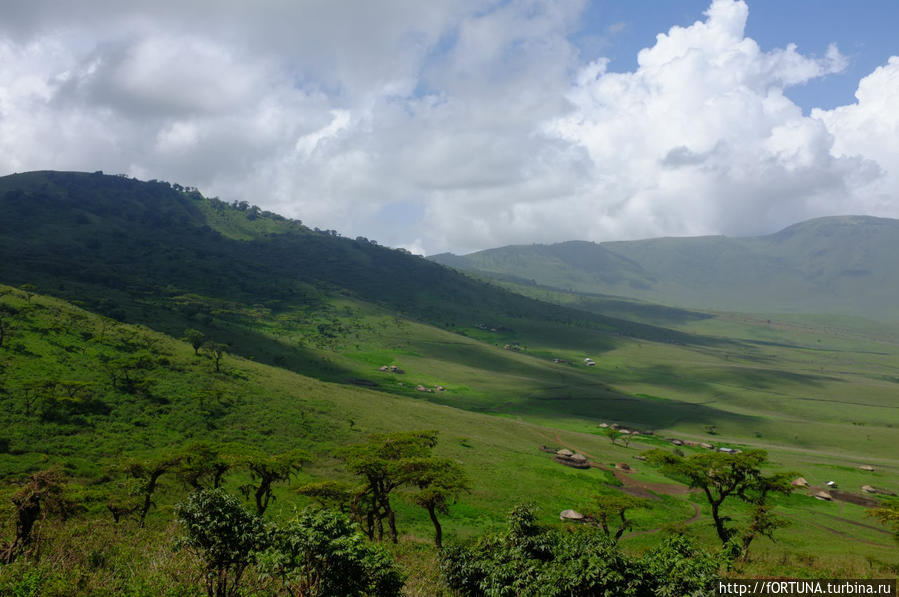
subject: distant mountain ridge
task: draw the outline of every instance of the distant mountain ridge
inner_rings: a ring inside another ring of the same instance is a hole
[[[549,245],[515,245],[459,256],[447,253],[428,257],[432,260],[459,269],[579,292],[610,294],[688,308],[775,313],[811,312],[830,313],[899,320],[899,220],[866,216],[835,216],[801,222],[770,235],[751,237],[704,236],[595,243],[577,240]]]

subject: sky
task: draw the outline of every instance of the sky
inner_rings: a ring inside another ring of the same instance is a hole
[[[243,201],[351,237],[362,236],[421,254],[460,253],[504,245],[583,240],[600,242],[662,236],[767,234],[808,218],[849,213],[899,218],[899,3],[895,0],[640,0],[381,0],[377,2],[318,0],[83,0],[75,4],[47,0],[0,0],[0,175],[40,169],[96,171],[177,182],[228,201]]]

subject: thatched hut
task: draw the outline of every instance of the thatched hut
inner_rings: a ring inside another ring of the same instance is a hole
[[[832,501],[833,499],[832,495],[825,491],[818,491],[812,496],[818,500],[827,501]]]
[[[577,522],[584,522],[586,518],[585,515],[571,509],[568,509],[561,511],[559,516],[561,521],[566,522],[566,521]]]
[[[792,481],[792,486],[797,487],[807,487],[810,485],[804,477],[798,477]]]
[[[562,449],[557,451],[554,460],[561,464],[575,468],[584,469],[590,468],[590,464],[587,458],[583,455],[578,453],[574,453],[567,449]]]

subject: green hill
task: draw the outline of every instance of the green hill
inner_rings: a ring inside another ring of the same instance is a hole
[[[899,320],[895,305],[899,299],[899,265],[893,257],[899,249],[899,221],[874,217],[847,216],[817,219],[797,224],[772,235],[747,238],[712,237],[672,238],[600,243],[569,242],[552,245],[511,246],[483,251],[464,256],[436,255],[430,259],[453,267],[516,278],[521,281],[581,292],[609,294],[687,308],[753,312],[794,313],[832,313]]]
[[[34,172],[0,178],[0,210],[8,224],[0,228],[0,281],[15,285],[31,283],[41,290],[73,301],[117,320],[141,323],[176,336],[189,326],[226,343],[241,354],[329,379],[344,379],[346,372],[333,370],[299,345],[287,347],[260,332],[260,318],[280,328],[286,318],[315,332],[325,342],[339,326],[331,300],[336,297],[359,300],[396,315],[451,329],[481,324],[490,328],[516,329],[519,322],[572,325],[626,335],[685,342],[691,340],[680,332],[578,311],[529,299],[402,251],[382,247],[370,240],[342,238],[334,231],[317,231],[245,203],[233,205],[166,182],[146,182],[98,173]]]
[[[55,523],[46,551],[56,555],[0,568],[0,590],[20,594],[156,594],[158,586],[174,585],[173,594],[191,594],[194,572],[185,556],[173,552],[172,506],[189,491],[174,472],[164,476],[145,530],[136,530],[133,518],[116,525],[107,509],[111,497],[134,497],[125,463],[148,462],[217,446],[238,464],[245,454],[306,450],[312,459],[291,483],[277,486],[270,518],[280,521],[311,501],[296,492],[303,482],[353,481],[340,459],[341,449],[376,432],[437,429],[436,455],[459,462],[471,479],[471,489],[444,515],[447,541],[456,542],[502,528],[505,513],[515,502],[534,501],[543,522],[558,524],[559,509],[587,507],[594,494],[655,494],[650,506],[634,515],[635,533],[622,539],[627,553],[641,553],[658,542],[658,530],[671,522],[691,522],[687,532],[707,548],[716,544],[704,501],[634,456],[679,437],[687,454],[702,452],[699,443],[770,451],[772,470],[800,470],[817,488],[834,479],[856,498],[865,482],[898,493],[895,430],[899,423],[895,397],[899,351],[893,326],[836,317],[712,314],[605,296],[562,292],[507,273],[494,283],[361,239],[315,230],[244,204],[228,204],[175,185],[94,174],[39,172],[0,178],[0,285],[0,348],[0,503],[7,503],[25,474],[53,467],[66,473],[80,508],[71,521]],[[777,507],[795,526],[778,532],[779,543],[764,541],[742,574],[795,575],[810,568],[835,576],[889,574],[890,534],[864,515],[864,506],[850,502],[822,503],[800,492],[777,500]],[[402,539],[394,552],[412,574],[410,595],[441,592],[428,516],[405,487],[394,502]],[[602,267],[627,271],[614,283],[636,285],[648,275],[637,257],[603,248]],[[567,446],[587,454],[598,466],[579,471],[555,463],[539,446]],[[576,242],[551,258],[589,269],[594,245]],[[177,338],[198,336],[227,346],[220,371],[209,356]],[[625,441],[610,442],[599,423],[615,423],[647,432]],[[247,466],[237,464],[224,484],[235,495],[252,479]],[[813,262],[816,254],[793,233],[781,240]],[[834,533],[853,544],[852,558],[833,539]],[[617,463],[630,463],[631,473],[610,472]],[[13,519],[7,516],[4,538],[12,534]],[[731,514],[744,521],[747,512],[736,508]]]

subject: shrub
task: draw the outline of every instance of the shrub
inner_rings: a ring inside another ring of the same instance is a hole
[[[299,513],[295,519],[282,528],[273,529],[269,549],[260,556],[260,569],[263,575],[278,580],[291,595],[302,595],[306,597],[352,597],[364,595],[391,597],[401,595],[404,579],[389,553],[380,546],[367,543],[364,536],[345,514],[333,511],[308,509]]]
[[[191,495],[185,503],[176,505],[175,513],[185,533],[176,546],[186,548],[204,562],[204,579],[208,595],[218,597],[236,595],[244,572],[248,566],[254,562],[256,552],[265,547],[266,533],[262,519],[244,509],[238,499],[219,489],[199,491]]]
[[[442,551],[440,565],[442,574],[449,587],[465,596],[537,595],[546,596],[585,596],[594,595],[639,597],[710,594],[718,567],[718,559],[697,549],[682,537],[671,538],[641,559],[631,559],[618,549],[613,538],[591,527],[565,532],[539,527],[532,509],[519,505],[510,515],[508,533],[483,537],[471,546],[451,546]]]

